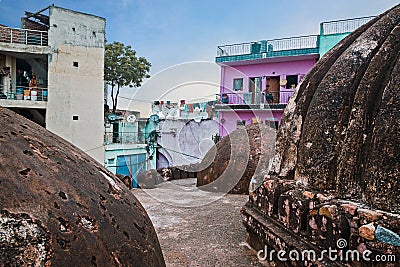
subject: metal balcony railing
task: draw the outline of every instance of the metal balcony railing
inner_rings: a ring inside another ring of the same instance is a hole
[[[48,33],[47,31],[43,31],[24,29],[12,28],[0,25],[0,42],[11,43],[30,45],[47,46],[48,44]]]
[[[230,45],[218,46],[217,51],[217,55],[218,57],[225,56],[231,56],[238,55],[251,54],[251,47],[252,43],[243,43],[241,44],[234,44]]]
[[[283,91],[282,89],[279,93],[280,97],[279,95],[279,102],[282,104],[287,104],[291,96],[293,95],[294,91],[295,90],[291,90],[290,89]]]
[[[245,43],[220,46],[217,47],[217,57],[231,56],[253,54],[282,51],[304,49],[317,48],[319,47],[318,40],[318,35],[311,35],[309,36],[303,36],[286,38],[267,40],[256,42]]]
[[[114,144],[144,144],[146,140],[145,135],[144,133],[130,132],[106,132],[104,135],[104,143],[105,145]]]
[[[299,49],[318,48],[318,36],[316,35],[312,35],[308,36],[301,36],[297,37],[285,38],[270,40],[267,41],[267,52],[280,51]]]
[[[18,85],[16,89],[8,89],[1,85],[0,86],[0,99],[17,100],[41,101],[47,101],[48,99],[48,88],[38,87],[27,87],[19,86]]]
[[[349,19],[333,21],[326,22],[322,22],[320,25],[320,35],[339,34],[352,32],[364,24],[376,17],[374,16],[368,16],[370,17],[365,17]]]
[[[264,92],[226,92],[222,94],[221,99],[221,104],[233,104],[233,105],[237,104],[241,105],[245,104],[249,105],[256,104],[287,104],[290,98],[293,94],[295,90],[289,89],[282,89],[279,91],[273,91],[269,93],[271,95],[267,98]],[[227,96],[227,100],[223,101],[222,97],[225,93]]]

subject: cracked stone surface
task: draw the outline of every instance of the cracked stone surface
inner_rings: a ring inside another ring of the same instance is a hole
[[[276,131],[267,125],[255,123],[247,126],[243,129],[237,129],[217,143],[206,155],[200,164],[197,174],[197,186],[203,190],[221,192],[226,192],[238,194],[249,194],[249,185],[252,177],[260,177],[259,184],[263,178],[262,173],[266,168],[274,150],[274,144],[276,135]]]
[[[339,197],[357,199],[374,207],[388,211],[400,212],[399,194],[400,156],[398,148],[400,144],[400,95],[399,90],[400,78],[400,7],[396,6],[391,10],[358,29],[346,38],[321,58],[305,78],[289,102],[278,132],[273,164],[270,170],[271,175],[298,181],[312,189],[331,192]]]
[[[340,240],[343,244],[343,253],[349,250],[361,252],[370,251],[372,256],[388,255],[395,256],[396,261],[381,263],[348,261],[351,266],[397,266],[400,258],[400,168],[400,73],[400,5],[397,5],[353,32],[322,57],[305,77],[289,101],[278,131],[275,152],[262,185],[258,187],[242,210],[243,222],[249,234],[248,242],[255,248],[266,245],[271,248],[288,251],[311,249],[318,252],[331,248],[337,248]],[[334,261],[327,257],[316,260],[301,260],[295,266],[342,266],[345,261]],[[283,263],[275,260],[284,266],[293,266],[291,262]]]
[[[147,214],[139,202],[121,181],[83,152],[71,144],[32,122],[7,109],[0,108],[0,266],[151,266],[165,266],[159,243],[155,231]]]

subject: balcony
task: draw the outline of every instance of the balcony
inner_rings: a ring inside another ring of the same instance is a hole
[[[282,90],[275,92],[270,92],[270,98],[267,102],[266,97],[264,92],[231,92],[233,91],[223,93],[222,95],[227,95],[227,99],[223,100],[222,99],[220,104],[215,105],[216,110],[239,109],[284,109],[290,98],[293,94],[295,90],[289,89],[281,89]]]
[[[104,135],[104,143],[105,145],[116,144],[123,144],[121,145],[128,144],[144,144],[146,140],[145,135],[144,133],[132,132],[106,132]]]
[[[305,36],[267,40],[262,41],[221,46],[217,46],[217,53],[216,62],[219,63],[239,61],[252,60],[271,58],[291,56],[295,56],[317,54],[319,53],[319,35],[311,35],[309,36]]]
[[[18,86],[16,90],[9,90],[0,85],[0,106],[4,107],[13,108],[33,108],[44,109],[47,107],[48,93],[48,88],[35,87],[34,89],[26,87]]]
[[[368,16],[370,17],[365,17],[349,19],[332,21],[326,22],[322,22],[320,25],[320,34],[322,35],[341,34],[350,33],[361,26],[373,19],[376,16]]]
[[[15,91],[11,90],[7,90],[7,89],[0,85],[0,99],[16,100],[20,100],[41,101],[47,101],[48,97],[48,88],[37,87],[33,88],[18,86],[16,90]]]
[[[6,43],[17,44],[33,45],[40,46],[48,46],[48,31],[43,31],[24,29],[12,28],[0,25],[0,42]]]

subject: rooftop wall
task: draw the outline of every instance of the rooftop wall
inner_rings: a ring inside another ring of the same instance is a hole
[[[54,6],[50,6],[50,14],[49,45],[53,47],[56,47],[61,44],[69,44],[75,46],[95,47],[104,48],[105,40],[105,19],[97,16],[82,13],[58,7]]]
[[[66,139],[88,153],[100,162],[104,164],[103,134],[104,130],[103,79],[105,38],[104,39],[105,25],[105,20],[102,18],[57,7],[50,6],[50,15],[49,46],[51,46],[52,53],[49,58],[49,97],[46,120],[46,128]]]

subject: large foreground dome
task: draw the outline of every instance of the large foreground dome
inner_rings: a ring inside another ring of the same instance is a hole
[[[159,243],[150,219],[139,202],[123,183],[87,155],[69,143],[39,126],[9,110],[0,107],[0,266],[165,266]]]

